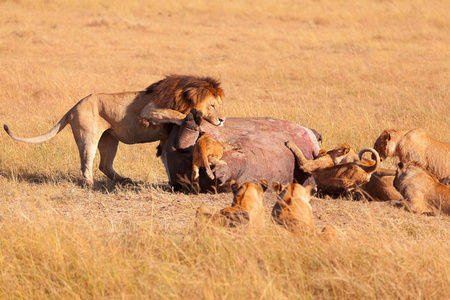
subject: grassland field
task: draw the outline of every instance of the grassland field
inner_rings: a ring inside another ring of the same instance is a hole
[[[220,79],[226,95],[225,111],[228,116],[250,117],[269,116],[286,119],[317,130],[323,137],[322,148],[330,149],[346,141],[357,150],[371,146],[384,128],[422,128],[436,139],[450,144],[450,2],[445,0],[345,0],[177,1],[0,0],[0,120],[20,136],[35,136],[46,132],[79,100],[92,93],[141,90],[168,74],[209,75]],[[66,129],[52,140],[41,144],[16,143],[4,133],[0,133],[0,299],[11,299],[371,299],[450,299],[450,217],[442,214],[432,217],[412,214],[381,203],[315,198],[311,201],[318,229],[332,223],[344,234],[340,240],[324,244],[315,237],[293,236],[267,221],[266,227],[253,231],[194,226],[195,209],[202,204],[215,210],[230,205],[232,194],[189,195],[171,192],[162,162],[156,157],[156,144],[120,145],[114,166],[118,173],[136,181],[132,186],[115,186],[97,169],[93,175],[107,187],[105,191],[94,191],[83,186],[79,171],[79,155],[70,129]],[[275,194],[269,190],[264,199],[268,215],[275,201]],[[383,167],[395,168],[396,160],[383,161]]]

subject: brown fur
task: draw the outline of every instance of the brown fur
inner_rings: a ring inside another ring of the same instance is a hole
[[[348,143],[343,143],[342,145],[334,149],[328,151],[327,154],[331,157],[335,165],[339,164],[355,162],[359,162],[364,164],[370,166],[374,165],[375,162],[371,160],[364,158],[360,158],[351,147]]]
[[[209,211],[203,204],[198,208],[196,214],[196,225],[205,224],[205,222],[209,222],[215,225],[230,227],[235,227],[247,224],[256,224],[261,225],[264,221],[265,209],[264,211],[263,202],[264,194],[268,187],[267,181],[262,180],[257,183],[248,182],[242,185],[238,184],[236,181],[232,181],[231,185],[234,196],[231,206],[223,209],[219,213]]]
[[[408,130],[384,130],[374,144],[374,149],[379,152],[381,159],[384,159],[388,157],[398,157],[400,162],[417,161],[440,180],[445,180],[445,178],[450,177],[450,144],[437,141],[428,136],[426,132],[421,129]]]
[[[32,138],[23,138],[16,136],[10,132],[8,126],[4,125],[5,131],[15,140],[30,143],[38,143],[46,141],[57,135],[66,125],[70,124],[80,155],[82,175],[89,186],[99,186],[94,180],[92,170],[95,153],[98,147],[100,155],[100,164],[99,169],[112,180],[119,182],[127,180],[116,173],[113,168],[113,163],[117,150],[119,142],[129,144],[158,141],[167,139],[170,127],[163,123],[171,123],[180,124],[192,107],[203,111],[204,118],[215,125],[223,125],[224,117],[222,112],[223,92],[218,81],[208,77],[203,77],[172,75],[148,87],[146,91],[111,94],[93,94],[81,100],[65,114],[59,122],[46,134]]]
[[[403,198],[393,185],[393,181],[395,176],[395,170],[393,170],[382,168],[378,168],[370,178],[369,182],[365,183],[361,187],[366,194],[372,200],[377,201],[400,200]],[[341,146],[327,152],[327,154],[331,156],[335,164],[339,164],[355,162],[370,166],[374,165],[374,161],[364,158],[359,159],[359,157],[347,142],[341,145]]]
[[[224,208],[220,211],[221,215],[226,217],[229,221],[231,226],[235,226],[242,223],[257,224],[262,225],[264,221],[265,210],[264,209],[263,202],[264,194],[268,187],[268,181],[262,180],[257,183],[248,182],[242,185],[233,180],[231,182],[231,187],[234,195],[231,207]]]
[[[361,185],[369,181],[372,173],[376,171],[380,163],[380,159],[377,152],[371,148],[366,148],[360,151],[359,156],[360,160],[364,152],[371,152],[376,158],[375,164],[369,166],[359,162],[354,162],[335,165],[331,164],[327,166],[325,163],[323,167],[317,167],[318,163],[313,160],[307,160],[302,153],[294,143],[290,143],[290,150],[294,149],[293,152],[299,164],[300,168],[304,171],[312,174],[318,186],[323,192],[328,193],[359,191]],[[325,160],[324,157],[320,158]]]
[[[308,173],[312,173],[319,169],[330,167],[334,165],[333,161],[330,155],[328,155],[325,151],[321,149],[317,158],[313,160],[307,160],[301,151],[295,143],[291,141],[286,141],[286,147],[290,149],[299,162],[301,166],[302,170]],[[300,162],[298,158],[302,158]]]
[[[209,133],[204,133],[197,141],[193,149],[193,160],[192,164],[193,174],[193,180],[197,180],[199,176],[199,167],[205,167],[208,176],[212,179],[216,178],[215,177],[210,167],[211,164],[216,166],[219,165],[226,165],[225,161],[221,160],[223,153],[230,150],[236,150],[240,149],[240,146],[236,144],[234,145],[222,142],[216,141]]]
[[[353,162],[356,160],[358,160],[358,156],[351,147],[348,143],[344,143],[340,146],[328,151],[327,153],[332,159],[334,163],[335,164],[351,162]]]
[[[393,183],[406,200],[401,204],[410,211],[417,213],[433,214],[437,211],[440,211],[445,214],[450,215],[450,187],[439,182],[435,176],[424,168],[420,163],[414,161],[403,163],[401,161],[398,165],[397,174]]]
[[[371,177],[369,181],[362,185],[362,190],[370,196],[371,200],[376,201],[387,201],[392,200],[399,201],[404,200],[402,196],[397,190],[394,186],[393,183],[395,176],[393,175],[379,175],[377,170]],[[395,175],[395,170],[390,170],[393,171]]]
[[[291,183],[284,185],[277,182],[274,182],[272,187],[277,195],[277,201],[272,210],[272,217],[275,222],[283,226],[287,229],[295,233],[310,235],[318,232],[314,224],[314,217],[310,203],[311,196],[316,192],[315,187],[311,185],[306,187],[296,183]],[[332,225],[323,228],[322,235],[325,239],[333,239],[337,237],[337,229]]]

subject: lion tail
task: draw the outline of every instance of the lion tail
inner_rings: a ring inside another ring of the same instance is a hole
[[[369,166],[359,165],[369,174],[370,174],[376,171],[378,168],[381,162],[380,157],[378,153],[375,149],[371,148],[365,148],[361,150],[358,155],[361,162],[362,156],[365,152],[371,152],[373,156],[371,157],[375,157],[375,164],[371,166]]]
[[[61,119],[55,126],[46,133],[37,137],[25,138],[17,136],[10,132],[9,128],[5,123],[4,125],[4,129],[9,136],[13,139],[17,141],[28,143],[40,143],[49,140],[55,136],[62,130],[63,130],[68,123],[68,113],[61,118]]]
[[[210,177],[208,178],[214,179],[215,177],[210,167],[210,166],[207,153],[205,152],[207,151],[202,151],[202,158],[204,166],[206,170],[207,174]]]

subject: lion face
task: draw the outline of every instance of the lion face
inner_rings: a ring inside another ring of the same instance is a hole
[[[390,156],[391,156],[394,151],[395,147],[395,143],[391,141],[391,134],[388,130],[384,130],[380,136],[379,136],[374,145],[374,149],[378,152],[381,160],[383,160]]]
[[[204,102],[200,103],[196,108],[202,111],[203,113],[203,118],[212,124],[218,126],[223,126],[223,125],[225,121],[225,115],[223,109],[223,101],[221,96],[219,96],[215,97],[211,95],[211,96],[207,97]]]
[[[328,151],[326,154],[328,154],[332,159],[335,164],[339,163],[345,156],[345,155],[349,153],[351,149],[351,147],[348,143],[344,143],[339,147],[336,148]]]

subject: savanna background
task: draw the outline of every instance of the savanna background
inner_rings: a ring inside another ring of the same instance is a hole
[[[13,132],[22,136],[34,136],[46,132],[80,99],[92,93],[141,90],[168,74],[206,75],[220,78],[225,91],[227,116],[247,117],[270,116],[282,118],[316,129],[323,135],[323,148],[331,148],[348,141],[356,150],[371,146],[384,128],[423,128],[435,139],[450,143],[450,2],[445,0],[277,1],[203,1],[33,0],[2,1],[0,6],[0,123],[7,123]],[[295,237],[268,222],[266,227],[256,231],[230,230],[212,226],[194,227],[195,209],[201,204],[216,210],[231,203],[232,194],[187,195],[171,192],[163,165],[155,156],[156,144],[120,145],[115,164],[116,171],[136,181],[132,186],[114,186],[97,169],[94,176],[108,188],[104,191],[93,191],[83,186],[79,173],[79,157],[70,129],[66,129],[50,142],[34,145],[14,142],[4,132],[0,133],[0,298],[51,299],[152,298],[229,299],[353,298],[450,299],[450,217],[440,215],[432,217],[416,215],[379,203],[358,202],[347,199],[312,199],[317,228],[333,224],[343,232],[341,240],[325,244],[315,237]],[[264,200],[268,213],[275,202],[274,192],[268,191]],[[388,160],[383,166],[393,168],[396,160]]]

